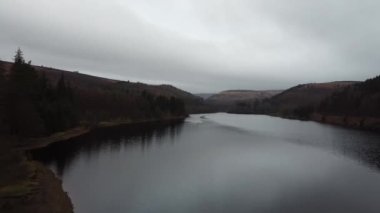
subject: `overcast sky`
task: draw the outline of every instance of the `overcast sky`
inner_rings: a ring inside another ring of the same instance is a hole
[[[22,48],[27,59],[36,64],[77,71],[90,74],[112,78],[158,84],[170,84],[192,92],[213,92],[229,89],[284,89],[301,83],[343,80],[363,80],[380,74],[380,11],[380,0],[320,0],[316,1],[294,0],[93,0],[0,0],[0,60],[11,60],[17,47]]]

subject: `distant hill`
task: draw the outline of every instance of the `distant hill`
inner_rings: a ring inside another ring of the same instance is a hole
[[[265,90],[261,91],[251,90],[227,90],[213,95],[206,99],[206,103],[215,107],[220,111],[230,111],[237,103],[242,102],[252,102],[258,100],[262,100],[266,98],[269,98],[281,92],[280,90]]]
[[[249,90],[226,90],[228,91],[223,91],[217,94],[211,96],[206,100],[211,101],[225,103],[229,103],[243,100],[256,99],[260,100],[265,98],[269,98],[281,92],[280,90],[265,90],[261,91]]]
[[[212,96],[216,94],[214,93],[196,93],[198,94],[193,94],[195,95],[204,99],[204,100],[207,99]]]
[[[359,82],[351,81],[341,81],[339,82],[319,83],[315,83],[303,84],[293,87],[282,92],[270,98],[263,99],[262,101],[248,102],[242,102],[238,103],[233,112],[240,113],[252,113],[277,114],[283,116],[293,116],[298,113],[299,110],[308,110],[317,107],[322,100],[337,91],[341,90],[346,87],[355,84]]]

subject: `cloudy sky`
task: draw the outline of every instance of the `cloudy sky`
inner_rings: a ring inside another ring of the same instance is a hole
[[[192,92],[214,92],[227,89],[284,89],[300,83],[342,80],[363,80],[380,74],[380,12],[380,0],[320,0],[316,1],[292,0],[102,0],[0,0],[0,60],[11,60],[17,47],[21,47],[27,59],[31,59],[34,64],[60,68],[112,78],[158,84],[168,83]]]

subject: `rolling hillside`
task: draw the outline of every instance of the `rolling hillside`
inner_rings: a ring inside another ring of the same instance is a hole
[[[364,82],[353,85],[342,90],[336,92],[327,98],[323,100],[318,110],[320,112],[324,114],[342,115],[365,116],[373,116],[380,117],[380,76],[370,79],[369,79]]]
[[[346,81],[342,81],[340,82],[318,83],[303,84],[293,87],[282,92],[270,98],[264,99],[262,101],[248,102],[241,102],[235,107],[233,112],[240,113],[275,114],[283,116],[296,116],[296,114],[303,113],[303,111],[311,110],[318,106],[322,100],[335,92],[358,82]]]
[[[39,66],[34,66],[22,61],[16,66],[12,63],[0,61],[0,131],[23,135],[37,135],[50,134],[80,125],[96,125],[102,122],[112,122],[116,123],[130,121],[161,119],[184,116],[188,113],[198,112],[205,109],[202,98],[169,85],[153,85],[108,79],[79,73]]]
[[[74,89],[83,94],[89,94],[94,93],[106,95],[106,93],[112,90],[121,90],[126,91],[130,94],[139,94],[145,91],[152,94],[156,96],[176,97],[181,99],[184,101],[189,112],[191,112],[200,105],[203,103],[202,99],[188,92],[182,90],[170,85],[151,85],[142,83],[138,83],[126,81],[122,81],[98,77],[80,73],[76,71],[69,71],[52,68],[41,66],[33,66],[36,71],[41,75],[44,74],[49,80],[53,85],[57,83],[61,76],[63,75],[66,81],[68,81],[73,88]],[[0,70],[4,75],[8,75],[13,63],[8,62],[0,61]]]
[[[312,113],[311,118],[316,121],[333,124],[356,128],[376,131],[380,132],[380,76],[367,80],[364,82],[347,87],[343,90],[338,91],[323,100],[318,108]]]
[[[307,106],[315,106],[319,104],[323,99],[327,97],[333,93],[346,87],[354,84],[358,82],[344,81],[339,82],[321,83],[315,83],[299,85],[295,87],[289,89],[271,98],[270,102],[281,111],[290,111],[300,107]]]

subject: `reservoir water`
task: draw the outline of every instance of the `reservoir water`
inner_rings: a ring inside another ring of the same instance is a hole
[[[88,134],[68,141],[57,143],[33,153],[34,157],[48,166],[62,179],[64,189],[70,196],[76,213],[144,213],[157,212],[170,213],[205,212],[297,213],[322,212],[341,213],[376,213],[380,212],[380,135],[368,132],[353,130],[311,122],[284,119],[259,115],[239,115],[216,113],[217,114],[192,115],[183,122],[168,124],[162,123],[121,127],[96,130]]]

